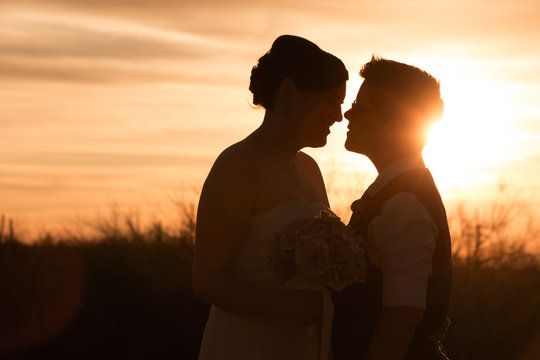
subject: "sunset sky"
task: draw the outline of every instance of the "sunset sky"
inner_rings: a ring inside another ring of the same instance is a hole
[[[138,208],[145,212],[167,217],[169,198],[195,197],[217,154],[229,145],[245,137],[260,124],[265,111],[250,107],[249,76],[251,68],[276,37],[286,33],[304,36],[342,59],[351,74],[343,110],[347,110],[360,85],[359,69],[373,54],[422,67],[439,79],[446,106],[444,119],[434,129],[424,155],[447,202],[456,198],[477,199],[491,196],[502,182],[534,199],[540,187],[540,2],[533,0],[502,1],[498,0],[309,1],[261,0],[257,1],[113,0],[0,0],[0,213],[36,227],[46,227],[65,222],[74,217],[104,211],[111,203]],[[339,207],[353,200],[377,174],[367,158],[343,150],[347,120],[333,126],[327,148],[305,150],[318,160],[329,187],[331,204]]]

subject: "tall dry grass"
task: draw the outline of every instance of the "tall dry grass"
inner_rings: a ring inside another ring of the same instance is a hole
[[[194,298],[191,283],[191,270],[195,230],[195,205],[177,202],[180,218],[176,225],[168,226],[159,221],[144,226],[132,213],[115,212],[86,224],[95,228],[91,235],[65,234],[44,234],[33,243],[21,243],[12,220],[0,216],[0,337],[0,358],[5,359],[25,359],[64,358],[68,359],[169,358],[195,359],[209,306]],[[539,241],[534,220],[527,219],[532,210],[504,189],[488,208],[475,209],[463,203],[450,213],[454,250],[454,292],[451,313],[452,325],[445,343],[453,359],[517,359],[524,360],[540,358],[540,268],[537,255],[526,245]],[[343,195],[350,199],[356,196],[348,193]]]

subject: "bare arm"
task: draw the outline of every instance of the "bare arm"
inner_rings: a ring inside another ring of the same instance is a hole
[[[193,272],[193,283],[196,296],[204,301],[218,306],[228,311],[249,316],[260,316],[294,318],[305,323],[317,322],[320,312],[319,300],[315,294],[296,293],[292,294],[272,291],[255,287],[235,278],[231,272],[237,255],[244,243],[252,212],[252,206],[256,193],[256,183],[248,161],[235,151],[226,151],[216,162],[205,183],[201,196],[197,217],[196,242]]]
[[[402,360],[406,354],[411,341],[414,335],[416,327],[422,319],[423,310],[416,309],[408,307],[384,307],[381,312],[380,316],[375,329],[366,360]]]

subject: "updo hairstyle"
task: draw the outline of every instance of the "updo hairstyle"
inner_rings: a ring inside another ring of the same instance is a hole
[[[305,91],[322,92],[333,89],[348,80],[348,72],[340,59],[333,55],[324,51],[308,40],[297,36],[287,35],[282,35],[275,40],[270,50],[258,60],[257,65],[252,68],[249,89],[253,94],[253,104],[261,106],[270,110],[274,104],[276,91],[283,79],[287,77],[292,78],[297,88]]]

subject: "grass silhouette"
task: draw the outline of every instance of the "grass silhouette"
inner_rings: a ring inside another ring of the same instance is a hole
[[[194,223],[192,218],[178,231],[166,230],[159,222],[142,231],[130,220],[119,226],[106,226],[100,223],[101,235],[88,239],[55,239],[48,235],[30,245],[17,241],[16,235],[3,237],[0,246],[0,294],[0,354],[2,359],[137,359],[196,358],[209,306],[195,299],[192,292],[191,272],[194,236]],[[63,317],[49,315],[61,308]],[[107,225],[120,222],[115,220]]]
[[[21,243],[11,221],[2,216],[0,220],[0,358],[5,359],[196,359],[209,306],[194,298],[192,291],[191,272],[195,230],[195,206],[178,204],[183,214],[182,220],[176,228],[167,227],[158,221],[143,227],[132,217],[116,213],[110,218],[96,222],[94,235],[77,236],[69,233],[57,235],[45,234],[32,243]],[[452,359],[462,360],[475,359],[537,359],[540,355],[540,268],[537,255],[525,244],[537,240],[537,233],[526,227],[521,233],[512,228],[512,219],[522,217],[516,210],[516,204],[503,198],[497,199],[485,212],[469,211],[463,206],[450,217],[454,248],[454,292],[450,316],[452,323],[445,343]]]

